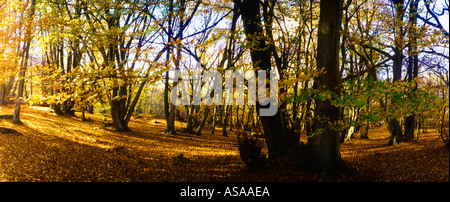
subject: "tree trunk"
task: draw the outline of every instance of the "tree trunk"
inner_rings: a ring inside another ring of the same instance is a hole
[[[351,125],[348,130],[345,138],[344,141],[350,141],[352,137],[354,132],[355,132],[355,122],[356,122],[359,110],[353,107],[351,107],[351,109],[349,111],[350,120],[349,121]]]
[[[212,119],[213,123],[212,122],[212,127],[211,134],[214,134],[215,133],[215,129],[217,121],[217,111],[218,107],[216,105],[214,108],[214,111]]]
[[[126,85],[127,87],[126,83],[125,85],[119,88],[119,90],[113,90],[113,99],[110,102],[111,114],[112,120],[113,118],[114,130],[117,131],[129,131],[128,125],[125,120],[126,114],[127,113],[126,106],[126,99],[125,99],[121,97],[126,96]],[[114,99],[117,95],[119,92],[118,96],[121,98],[117,99]]]
[[[253,63],[254,69],[271,70],[271,58],[272,56],[268,47],[261,22],[262,17],[260,11],[260,6],[259,1],[251,0],[245,0],[241,2],[235,0],[235,6],[239,6],[244,26],[244,32],[246,36],[246,40],[247,44],[250,48],[250,55]],[[285,125],[278,109],[276,114],[272,116],[259,116],[261,121],[266,139],[266,143],[268,147],[268,158],[271,159],[278,158],[282,156],[288,151],[292,149],[297,149],[299,145],[299,141],[295,140],[296,136],[291,133]],[[258,115],[260,110],[262,107],[258,101],[256,108]]]
[[[246,106],[244,103],[243,107],[241,119],[240,123],[237,123],[241,125],[239,126],[242,131],[243,131],[247,128],[246,127],[245,123],[247,123],[245,120],[245,114]]]
[[[360,132],[360,138],[363,139],[369,139],[368,134],[369,127],[370,123],[369,119],[367,119],[366,122],[364,129],[364,131],[362,132]],[[366,110],[368,113],[368,114],[372,113],[369,111],[371,110],[370,105],[370,98],[368,97],[366,101]]]
[[[230,129],[228,130],[233,131],[234,122],[235,124],[233,117],[234,119],[233,112],[233,105],[228,106],[230,107],[229,112],[229,121]],[[228,110],[227,111],[228,113]]]
[[[340,94],[341,76],[339,70],[339,42],[340,34],[339,34],[342,17],[343,0],[322,0],[320,3],[320,12],[317,55],[317,69],[325,68],[325,73],[318,76],[316,80],[317,84],[316,86],[320,91],[329,90],[338,95]],[[335,124],[339,119],[339,108],[331,104],[330,100],[324,100],[316,99],[315,118],[314,123],[312,127],[313,131],[312,137],[308,138],[308,148],[310,149],[312,160],[312,168],[314,171],[331,172],[333,173],[339,171],[345,164],[342,159],[340,154],[339,131],[332,129],[329,123]]]
[[[417,43],[417,32],[416,28],[417,24],[417,9],[419,1],[417,0],[413,0],[410,4],[410,12],[409,17],[410,25],[409,30],[408,61],[408,81],[411,82],[418,76],[418,66]],[[414,140],[414,135],[416,119],[416,115],[412,114],[405,119],[405,139],[408,141]],[[413,89],[417,91],[417,86]]]
[[[252,125],[254,117],[253,116],[253,112],[254,106],[248,106],[247,117],[245,125],[245,130],[249,130],[252,129]]]
[[[403,3],[404,0],[394,0],[395,10],[396,10],[395,27],[395,43],[393,61],[393,82],[397,81],[401,79],[401,75],[403,56],[402,52],[403,46],[403,16],[404,12]],[[398,119],[393,118],[388,121],[389,123],[389,127],[391,135],[388,145],[396,146],[401,140],[402,132]],[[395,97],[393,101],[395,105]]]
[[[241,127],[239,120],[239,105],[236,105],[235,114],[236,112],[235,117],[235,119],[234,124],[239,131],[239,127],[240,129]]]
[[[164,116],[166,120],[167,124],[169,121],[169,109],[170,105],[169,98],[169,68],[170,68],[169,64],[170,60],[170,54],[172,49],[170,44],[169,46],[171,47],[166,50],[166,75],[165,79],[164,98]],[[173,0],[170,0],[169,5],[168,25],[168,36],[167,42],[171,41],[172,37],[172,20],[173,4]]]
[[[25,38],[26,39],[24,44],[23,47],[21,55],[21,64],[19,74],[19,79],[18,94],[17,96],[15,110],[13,116],[13,122],[16,123],[21,123],[20,116],[21,105],[24,87],[25,79],[25,74],[27,67],[29,56],[29,50],[32,38],[32,22],[35,11],[36,0],[32,0],[30,10],[27,17],[27,23],[28,21],[27,28]]]
[[[229,114],[230,110],[230,106],[232,105],[227,105],[229,106],[224,107],[224,111],[223,114],[224,112],[223,125],[222,123],[223,136],[228,136],[227,131],[226,133],[226,129],[228,122]],[[226,108],[226,112],[225,110]]]
[[[83,121],[87,121],[85,114],[86,109],[87,108],[83,106],[82,109],[81,107],[82,113],[81,120]]]
[[[12,76],[10,76],[9,82],[4,84],[2,84],[0,91],[0,105],[4,105],[6,106],[8,102],[7,98],[13,86],[14,81],[15,77],[14,75]]]
[[[194,123],[193,117],[194,109],[195,105],[187,105],[185,106],[186,116],[186,132],[189,133],[193,133]]]
[[[21,67],[20,69],[19,76],[18,95],[17,96],[15,108],[13,116],[13,122],[19,124],[17,123],[21,123],[20,117],[21,103],[22,101],[24,84],[26,67],[25,68]],[[26,60],[29,58],[24,59]],[[27,56],[28,57],[28,53]]]
[[[170,108],[169,115],[167,119],[167,130],[166,128],[165,133],[174,134],[176,134],[175,127],[175,114],[176,106],[174,104],[170,103]]]
[[[201,135],[201,132],[204,127],[206,123],[207,117],[208,119],[209,111],[210,111],[209,107],[206,107],[206,108],[201,121],[195,133],[197,135]]]

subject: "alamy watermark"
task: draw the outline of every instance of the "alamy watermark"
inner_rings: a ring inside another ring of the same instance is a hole
[[[199,62],[197,66],[192,75],[185,71],[176,70],[172,71],[174,81],[177,81],[171,91],[171,103],[175,105],[199,105],[203,104],[208,106],[213,104],[218,105],[223,105],[223,100],[225,105],[233,105],[233,98],[235,97],[236,105],[244,105],[245,88],[247,88],[247,105],[256,105],[257,100],[261,106],[267,106],[258,108],[260,116],[272,116],[276,114],[278,110],[278,80],[276,71],[270,70],[270,82],[267,82],[267,74],[265,70],[257,70],[259,71],[249,70],[245,71],[241,70],[225,70],[225,79],[224,92],[223,89],[222,74],[217,70],[202,70]],[[202,94],[202,88],[206,88],[206,91]],[[243,85],[246,79],[248,85]],[[269,90],[269,97],[267,97],[267,90]],[[191,101],[191,91],[192,93],[192,104]],[[266,85],[270,83],[268,88]],[[225,98],[223,99],[223,91]],[[236,81],[234,85],[234,80]]]

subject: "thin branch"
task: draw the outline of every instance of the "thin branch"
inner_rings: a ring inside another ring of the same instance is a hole
[[[349,75],[346,77],[342,79],[342,81],[346,81],[350,79],[358,77],[370,71],[371,70],[380,66],[391,60],[394,56],[391,56],[386,59],[378,63],[377,64],[367,68],[364,70],[357,73],[358,74]]]
[[[434,50],[427,51],[423,50],[421,50],[420,53],[427,53],[437,55],[443,57],[447,59],[449,59],[449,56],[445,54],[437,52]]]
[[[435,12],[431,9],[429,3],[425,3],[425,6],[428,12],[436,22],[436,23],[431,22],[430,19],[427,19],[419,15],[417,15],[417,17],[426,23],[432,26],[437,28],[448,37],[449,35],[448,31],[444,29],[438,17]]]

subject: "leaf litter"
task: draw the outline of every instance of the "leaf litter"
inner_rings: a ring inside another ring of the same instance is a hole
[[[227,138],[219,134],[211,135],[207,128],[201,137],[179,131],[177,135],[164,134],[165,120],[149,118],[133,118],[130,122],[131,132],[115,132],[110,128],[102,126],[101,116],[88,115],[92,122],[83,122],[76,117],[54,115],[45,107],[23,107],[21,118],[24,124],[17,125],[6,119],[0,120],[0,127],[17,131],[12,133],[0,133],[0,181],[5,182],[117,182],[139,181],[154,182],[231,182],[284,181],[288,182],[305,181],[317,181],[320,176],[316,174],[306,174],[294,169],[279,169],[270,167],[262,171],[248,172],[239,155],[236,134],[230,130]],[[354,138],[350,143],[341,144],[341,155],[345,162],[357,171],[356,175],[344,175],[339,178],[328,178],[324,181],[405,181],[409,182],[414,181],[449,181],[449,151],[439,139],[437,132],[430,129],[428,133],[422,134],[417,142],[402,143],[397,146],[386,146],[389,136],[386,128],[376,128],[369,130],[369,139]],[[0,114],[12,114],[12,108],[0,106]],[[185,125],[178,121],[175,128],[182,129]]]

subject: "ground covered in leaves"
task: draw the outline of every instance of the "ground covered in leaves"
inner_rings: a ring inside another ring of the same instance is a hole
[[[130,123],[131,132],[115,132],[109,127],[103,127],[100,116],[88,115],[91,121],[83,122],[79,118],[67,116],[55,116],[48,107],[23,107],[21,118],[24,124],[14,125],[9,117],[0,118],[0,156],[0,181],[6,182],[25,181],[128,181],[173,182],[211,182],[304,181],[317,181],[321,176],[310,174],[305,174],[294,169],[281,169],[269,168],[264,171],[249,173],[239,156],[236,135],[231,131],[226,138],[218,131],[212,136],[207,128],[202,136],[197,136],[180,132],[176,135],[169,135],[162,132],[165,128],[165,121],[160,119],[144,118],[133,118]],[[389,135],[385,127],[377,127],[369,131],[369,139],[355,139],[341,146],[342,157],[349,166],[356,170],[358,174],[324,179],[329,181],[449,181],[449,151],[444,145],[435,130],[429,129],[429,133],[421,134],[417,142],[402,143],[394,147],[386,145]],[[10,115],[14,110],[10,107],[0,106],[0,115]],[[176,127],[181,130],[185,125],[177,121]]]

